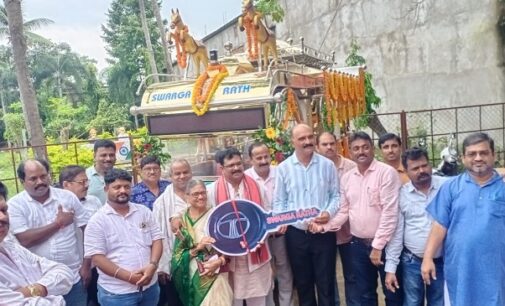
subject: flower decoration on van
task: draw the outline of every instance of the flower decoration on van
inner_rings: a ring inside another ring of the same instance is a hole
[[[195,114],[199,116],[203,115],[208,111],[210,102],[223,79],[228,76],[228,72],[225,66],[221,64],[211,65],[207,67],[206,71],[201,74],[196,81],[194,85],[191,98],[192,100],[192,109]],[[213,74],[217,69],[218,73],[212,77],[209,76],[209,74]],[[210,82],[207,84],[205,83]]]
[[[259,129],[252,135],[255,140],[265,144],[269,148],[269,152],[272,160],[272,165],[277,165],[288,157],[292,154],[294,150],[291,144],[290,138],[290,134],[288,130],[283,129],[283,127],[274,120],[270,120],[270,127],[263,129]]]
[[[160,161],[162,165],[166,164],[171,158],[171,155],[163,150],[165,145],[160,138],[146,134],[140,137],[133,140],[134,153],[134,157],[136,161],[140,162],[142,158],[149,155],[152,156],[156,156]]]

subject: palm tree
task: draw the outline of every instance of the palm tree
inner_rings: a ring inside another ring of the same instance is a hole
[[[28,68],[26,52],[27,48],[26,43],[26,38],[24,35],[24,27],[21,6],[21,0],[4,0],[5,9],[8,23],[8,30],[12,47],[16,73],[19,88],[23,107],[23,111],[30,138],[30,143],[34,148],[35,156],[39,158],[47,159],[47,153],[45,147],[45,140],[35,92]]]
[[[26,38],[29,43],[40,43],[44,44],[49,42],[49,40],[33,32],[32,31],[46,25],[52,24],[53,22],[52,20],[45,18],[36,18],[38,19],[28,20],[23,24]],[[9,37],[9,31],[7,13],[4,5],[0,5],[0,38]]]

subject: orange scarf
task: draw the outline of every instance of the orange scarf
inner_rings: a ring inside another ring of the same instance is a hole
[[[244,195],[245,199],[249,200],[257,205],[262,207],[261,193],[258,185],[253,179],[246,175],[245,174],[242,181],[244,185]],[[227,182],[222,175],[216,182],[216,205],[218,205],[225,201],[230,200],[229,191],[227,187]],[[248,256],[250,256],[251,262],[256,265],[261,264],[269,260],[270,256],[269,250],[266,244],[262,244],[256,251],[248,253]],[[245,246],[249,249],[248,245]]]

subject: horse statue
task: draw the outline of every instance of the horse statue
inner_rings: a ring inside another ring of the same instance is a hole
[[[275,34],[271,30],[267,28],[260,13],[254,9],[253,0],[243,0],[242,5],[242,14],[238,20],[238,24],[240,31],[246,30],[248,51],[249,58],[253,60],[258,58],[258,42],[260,46],[261,55],[263,58],[263,67],[268,67],[269,61],[269,52],[276,61],[278,59]]]
[[[458,155],[457,151],[455,147],[455,135],[451,134],[448,145],[440,152],[441,161],[437,167],[433,174],[441,176],[454,176],[458,174]]]
[[[175,42],[176,46],[177,60],[179,67],[183,69],[187,67],[187,53],[192,57],[196,70],[196,74],[200,76],[200,65],[203,65],[204,69],[208,66],[209,58],[208,59],[207,49],[205,45],[199,41],[195,40],[189,33],[189,29],[183,22],[178,9],[175,10],[171,9],[171,21],[170,28],[175,31],[167,33],[167,39],[171,45],[172,43],[172,37]]]

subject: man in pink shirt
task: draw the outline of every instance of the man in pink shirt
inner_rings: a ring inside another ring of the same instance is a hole
[[[337,231],[349,220],[352,237],[351,244],[352,268],[355,273],[358,293],[360,297],[360,306],[378,306],[377,287],[377,277],[379,273],[384,288],[385,273],[384,268],[385,254],[383,250],[393,235],[397,225],[399,192],[401,182],[395,169],[381,162],[375,160],[373,143],[369,135],[363,132],[356,132],[349,139],[351,157],[358,166],[344,174],[341,181],[341,196],[340,209],[336,216],[323,226],[314,224],[309,229],[314,232]],[[397,289],[396,293],[384,289],[386,306],[401,306],[403,301],[402,291]],[[397,278],[401,275],[397,272]]]
[[[346,222],[336,234],[337,240],[337,249],[340,256],[343,272],[345,284],[345,297],[347,306],[359,306],[359,296],[357,296],[356,281],[351,265],[352,266],[350,250],[352,237],[350,230],[349,222]],[[341,183],[343,174],[356,167],[356,163],[338,154],[337,143],[337,139],[334,134],[327,132],[323,132],[316,138],[316,148],[318,153],[334,162],[339,180]],[[337,287],[336,286],[335,299],[336,297],[335,305],[340,306],[341,305]]]

